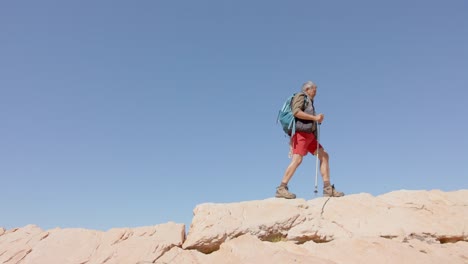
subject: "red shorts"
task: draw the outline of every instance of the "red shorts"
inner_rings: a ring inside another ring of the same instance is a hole
[[[317,149],[317,141],[313,133],[297,132],[293,136],[292,140],[293,154],[298,154],[302,156],[306,156],[309,151],[313,156]],[[322,145],[320,145],[320,148],[323,149]]]

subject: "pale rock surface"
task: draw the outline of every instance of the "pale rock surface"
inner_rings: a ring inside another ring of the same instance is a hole
[[[160,264],[210,264],[210,259],[213,255],[207,255],[200,252],[196,250],[183,250],[182,248],[174,247],[155,262],[155,263]],[[225,262],[220,262],[223,263]]]
[[[402,239],[412,236],[430,237],[437,240],[452,239],[456,241],[468,241],[468,189],[452,192],[430,191],[398,191],[375,197],[368,194],[359,194],[346,196],[339,198],[319,198],[308,201],[298,199],[294,200],[266,199],[268,200],[226,204],[204,204],[197,206],[194,210],[194,217],[186,240],[183,245],[183,249],[194,249],[207,253],[218,250],[220,245],[227,240],[246,234],[250,234],[268,242],[273,237],[283,237],[301,244],[308,241],[321,242],[328,242],[339,238],[346,239],[361,237],[377,237]]]
[[[17,228],[5,231],[0,236],[0,263],[20,263],[32,250],[35,245],[48,236],[48,232],[45,232],[37,226],[29,225],[22,228]]]
[[[306,264],[310,263],[325,264],[333,264],[334,262],[326,259],[329,257],[323,259],[319,257],[312,255],[307,251],[300,248],[295,245],[282,242],[274,243],[262,241],[255,237],[249,234],[247,234],[229,241],[220,246],[220,250],[212,254],[213,256],[209,263],[224,263],[228,264],[243,263],[291,263]]]
[[[116,263],[133,263],[139,261],[154,261],[172,248],[181,246],[185,238],[185,226],[181,224],[170,223],[161,225],[148,228],[143,227],[130,229],[126,228],[117,229],[113,229],[109,231],[102,236],[99,253],[90,258],[90,263],[104,263],[109,264]]]
[[[99,244],[100,236],[100,232],[96,231],[81,229],[56,229],[47,231],[49,234],[47,238],[36,244],[33,251],[29,253],[23,262],[26,264],[43,263],[86,263],[95,252]]]
[[[33,225],[10,230],[0,229],[0,264],[147,264],[151,263],[192,264],[226,263],[230,264],[285,263],[344,263],[348,264],[403,263],[413,264],[426,263],[468,264],[468,190],[445,192],[435,191],[397,191],[375,197],[368,194],[349,195],[341,198],[317,198],[309,201],[298,199],[293,200],[273,199],[225,204],[203,204],[196,207],[189,233],[185,238],[185,225],[170,223],[148,227],[112,229],[106,232],[81,229],[54,229],[45,231]]]
[[[5,232],[0,238],[0,263],[11,264],[83,264],[104,263],[108,264],[148,262],[152,263],[172,248],[181,246],[185,238],[185,228],[183,224],[168,223],[149,227],[129,228],[112,229],[106,232],[82,229],[55,229],[45,232],[34,226],[30,226]]]
[[[309,251],[290,242],[281,242],[275,243],[260,241],[257,237],[247,234],[227,241],[221,245],[219,250],[210,254],[204,255],[194,250],[188,250],[174,249],[163,257],[157,260],[157,264],[165,264],[169,263],[173,264],[217,264],[221,263],[226,264],[273,263],[288,263],[307,264],[311,263],[322,264],[333,264],[335,262],[311,255]]]
[[[447,244],[431,243],[409,240],[405,242],[377,237],[358,237],[360,238],[342,239],[337,239],[327,243],[320,243],[308,242],[301,246],[308,250],[310,255],[333,260],[337,263],[358,264],[365,263],[394,264],[392,263],[413,264],[468,263],[468,242],[461,242],[453,244]]]
[[[285,236],[289,230],[305,221],[309,206],[305,200],[299,199],[289,200],[272,198],[265,200],[226,204],[204,204],[197,206],[194,210],[194,217],[186,240],[183,245],[183,249],[196,249],[202,252],[208,253],[219,249],[219,246],[228,239],[235,238],[244,234],[251,234],[267,241],[270,237]]]
[[[174,248],[155,262],[159,264],[215,264],[219,263],[228,264],[282,263],[335,263],[358,264],[372,263],[387,264],[399,263],[404,264],[433,264],[448,263],[452,264],[463,263],[468,263],[468,242],[463,242],[443,244],[433,241],[427,241],[416,238],[403,241],[378,237],[364,237],[348,239],[337,239],[328,243],[316,243],[312,241],[299,245],[290,242],[270,242],[262,241],[250,234],[246,234],[223,243],[218,250],[210,254],[204,255],[194,250],[183,250],[179,248]]]

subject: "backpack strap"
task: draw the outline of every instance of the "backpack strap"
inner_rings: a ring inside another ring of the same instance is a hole
[[[296,130],[296,123],[295,116],[292,120],[290,126],[289,124],[289,129],[291,129],[291,137],[290,135],[291,139],[294,134],[295,134]]]
[[[304,95],[304,111],[307,107],[307,105],[310,101],[311,103],[311,100],[308,95],[304,92],[302,92]]]

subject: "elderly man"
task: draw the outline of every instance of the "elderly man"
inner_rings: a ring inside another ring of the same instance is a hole
[[[292,157],[291,162],[287,168],[281,183],[277,188],[276,193],[276,197],[280,198],[293,199],[297,196],[290,192],[287,185],[298,167],[302,162],[304,156],[309,152],[315,156],[318,148],[318,157],[320,161],[320,170],[323,181],[323,196],[328,197],[341,197],[345,194],[336,190],[330,182],[329,155],[321,145],[317,146],[318,143],[316,134],[317,128],[317,123],[322,123],[324,119],[324,114],[316,114],[313,104],[313,100],[317,91],[317,87],[313,82],[309,81],[302,85],[302,92],[296,94],[292,101],[292,112],[295,117],[296,127],[296,131],[291,139]]]

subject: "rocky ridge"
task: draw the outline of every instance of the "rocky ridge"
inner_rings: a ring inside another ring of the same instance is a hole
[[[167,263],[448,263],[468,263],[468,190],[448,192],[437,191],[406,191],[402,190],[374,197],[365,193],[336,198],[318,198],[306,201],[302,199],[288,200],[271,198],[263,200],[224,204],[203,203],[194,209],[194,217],[187,236],[183,224],[169,223],[148,227],[112,229],[106,232],[82,229],[54,229],[45,231],[34,225],[8,230],[0,228],[0,264],[62,264]]]

